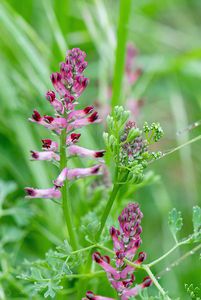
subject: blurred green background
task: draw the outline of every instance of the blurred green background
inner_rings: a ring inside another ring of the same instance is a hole
[[[59,205],[43,200],[30,201],[24,200],[23,186],[48,187],[57,173],[56,168],[45,162],[29,162],[29,149],[40,150],[40,138],[48,137],[46,130],[27,122],[34,108],[45,114],[53,112],[43,96],[51,86],[49,77],[52,71],[58,71],[58,64],[64,59],[67,48],[79,47],[87,53],[88,67],[85,74],[90,78],[90,85],[81,99],[82,104],[91,104],[98,101],[100,106],[108,102],[107,91],[113,77],[113,68],[115,59],[116,31],[119,12],[119,2],[115,0],[93,0],[89,1],[79,0],[20,0],[0,0],[0,59],[1,63],[0,82],[0,175],[1,181],[0,202],[10,213],[0,213],[1,255],[0,299],[25,299],[20,294],[21,282],[12,275],[11,255],[13,264],[20,263],[26,259],[43,258],[48,248],[59,244],[65,237],[65,229]],[[136,118],[139,125],[146,121],[159,121],[166,134],[156,149],[166,151],[186,142],[201,133],[200,126],[190,131],[185,130],[179,135],[175,134],[201,118],[201,36],[201,0],[145,0],[137,1],[133,0],[128,30],[128,41],[134,44],[138,52],[135,62],[136,66],[142,69],[142,74],[132,87],[129,97],[135,100],[142,99],[144,104]],[[192,232],[191,212],[193,205],[200,205],[201,182],[200,155],[200,140],[198,142],[153,163],[149,168],[161,177],[157,182],[136,192],[130,200],[139,202],[144,213],[143,228],[143,249],[147,252],[149,260],[156,258],[170,248],[173,242],[167,226],[168,211],[175,207],[184,213],[184,236]],[[201,265],[198,253],[187,258],[170,272],[165,272],[161,279],[161,283],[174,298],[191,299],[185,288],[185,284],[193,284],[200,287]],[[96,125],[84,132],[81,144],[90,148],[104,147],[101,135],[104,128]],[[81,216],[88,211],[88,203],[78,199],[84,185],[80,181],[78,194],[72,187],[74,211]],[[157,273],[189,249],[185,246],[153,270]],[[108,282],[103,278],[99,292],[106,296],[113,295],[108,289]],[[58,296],[58,299],[76,299],[70,296]]]

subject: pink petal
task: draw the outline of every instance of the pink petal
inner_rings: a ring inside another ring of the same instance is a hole
[[[26,187],[25,190],[26,194],[27,194],[26,198],[60,198],[61,196],[61,194],[59,190],[55,190],[55,188],[41,189],[35,189],[30,187]]]

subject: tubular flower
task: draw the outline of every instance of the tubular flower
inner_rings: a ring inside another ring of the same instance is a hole
[[[69,146],[68,151],[70,155],[77,155],[83,157],[100,158],[102,158],[104,156],[105,150],[91,150],[75,145],[71,145],[73,146]]]
[[[115,299],[111,298],[100,296],[95,295],[93,292],[89,291],[86,293],[86,298],[82,298],[82,300],[113,300]]]
[[[66,143],[68,146],[78,142],[79,138],[80,138],[81,134],[73,133],[71,134],[66,139]]]
[[[27,188],[26,186],[25,191],[27,195],[26,198],[60,198],[61,196],[61,195],[60,191],[55,189],[56,188],[40,189],[36,189],[28,187]]]
[[[58,149],[58,143],[53,141],[50,139],[42,139],[42,149],[46,151],[55,151],[55,153]]]
[[[137,203],[131,203],[123,210],[118,219],[119,225],[119,229],[116,229],[113,227],[110,228],[110,234],[113,241],[113,247],[115,254],[116,267],[111,266],[110,262],[110,258],[107,256],[102,256],[99,252],[95,252],[92,257],[94,261],[100,265],[104,269],[107,274],[108,279],[113,287],[118,293],[118,294],[122,300],[128,300],[130,297],[137,296],[142,289],[151,285],[152,281],[149,277],[144,278],[143,282],[132,287],[135,280],[134,272],[136,268],[127,264],[124,259],[127,259],[133,262],[135,265],[140,264],[146,259],[146,253],[141,251],[138,255],[138,259],[134,260],[136,253],[141,244],[141,237],[142,229],[140,225],[143,215]],[[89,299],[100,299],[91,297],[93,298],[86,298]]]
[[[83,109],[75,110],[76,106],[79,102],[78,99],[84,91],[90,81],[83,74],[83,73],[87,66],[87,62],[85,61],[86,53],[77,48],[68,51],[64,62],[61,63],[60,68],[60,72],[53,73],[50,77],[55,91],[51,90],[47,91],[46,96],[47,100],[55,111],[55,116],[43,115],[43,116],[35,109],[30,119],[30,121],[41,125],[58,135],[65,130],[66,136],[66,153],[70,156],[77,155],[83,157],[89,157],[95,159],[101,159],[102,163],[105,150],[91,150],[78,146],[74,145],[80,138],[81,134],[73,131],[77,129],[93,123],[97,123],[101,121],[97,113],[92,106],[88,106]],[[63,186],[65,180],[74,180],[83,177],[102,174],[103,170],[102,165],[95,165],[87,168],[77,168],[73,169],[65,168],[61,171],[59,176],[53,182],[54,186],[49,189],[42,190],[30,188],[25,188],[28,198],[60,198],[60,193],[59,189]],[[56,142],[48,138],[42,140],[42,149],[45,151],[31,151],[31,156],[32,160],[60,161],[60,156],[58,152],[61,147],[57,141]]]
[[[101,165],[94,165],[94,166],[87,168],[82,168],[68,169],[67,174],[67,179],[70,180],[76,179],[93,175],[100,175],[102,174],[102,170]]]
[[[31,156],[33,160],[45,160],[49,161],[54,160],[58,161],[60,160],[60,156],[53,151],[45,151],[43,152],[31,151]]]

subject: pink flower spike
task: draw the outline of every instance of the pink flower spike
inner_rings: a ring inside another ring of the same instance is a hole
[[[38,151],[31,151],[31,156],[33,160],[45,160],[49,161],[54,159],[54,160],[58,161],[60,160],[60,156],[54,152],[52,151],[36,152]]]
[[[35,189],[30,187],[26,187],[25,190],[26,194],[27,194],[26,198],[60,198],[61,196],[61,194],[59,190],[55,190],[55,188],[41,189]]]
[[[83,157],[100,158],[104,156],[105,150],[90,150],[76,145],[72,145],[71,147],[70,145],[68,149],[69,155],[77,155]]]
[[[79,139],[81,135],[82,134],[72,133],[67,137],[66,142],[66,143],[68,146],[78,142]]]
[[[67,168],[64,168],[59,175],[55,181],[53,182],[56,188],[59,188],[63,186],[65,179],[66,181],[67,172]]]
[[[86,293],[86,298],[82,298],[82,300],[113,300],[115,299],[111,298],[100,296],[95,295],[93,292],[89,291]]]
[[[96,253],[93,253],[92,257],[94,261],[100,265],[106,272],[112,275],[115,280],[119,280],[120,279],[120,275],[118,271],[114,268],[106,261],[105,262],[104,256],[103,258],[99,252],[94,252]]]
[[[42,149],[46,151],[58,151],[58,143],[55,142],[50,139],[42,139]]]
[[[50,77],[50,78],[55,89],[60,95],[62,97],[64,97],[67,92],[68,94],[68,91],[62,82],[62,75],[60,73],[56,72],[57,73],[52,73]]]
[[[68,117],[67,118],[68,122],[69,121],[73,119],[80,119],[91,113],[92,113],[92,112],[94,108],[93,106],[89,106],[84,109],[82,110],[75,110],[69,113]]]
[[[95,165],[95,166],[87,168],[80,168],[68,169],[67,174],[67,179],[70,180],[77,179],[83,177],[85,177],[93,175],[102,175],[102,170],[101,165]]]
[[[46,98],[54,108],[57,112],[63,114],[64,112],[64,108],[61,102],[57,99],[56,98],[55,93],[52,91],[48,91],[46,94]]]

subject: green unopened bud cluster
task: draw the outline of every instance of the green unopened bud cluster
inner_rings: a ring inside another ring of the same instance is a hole
[[[156,142],[161,139],[161,138],[164,134],[164,132],[161,126],[158,122],[156,123],[154,122],[150,125],[149,126],[147,122],[145,122],[143,128],[144,133],[146,134],[146,138],[147,138],[149,144],[152,144],[150,143]]]
[[[147,122],[144,123],[143,131],[137,127],[135,122],[127,120],[129,119],[130,112],[124,110],[122,106],[118,107],[118,106],[114,108],[113,113],[107,117],[107,122],[108,132],[103,133],[103,137],[108,151],[107,152],[111,154],[110,160],[114,161],[116,167],[123,174],[127,174],[127,178],[126,181],[132,183],[140,183],[143,179],[144,173],[144,169],[146,168],[149,161],[159,158],[162,154],[159,152],[149,152],[148,145],[159,140],[163,136],[163,131],[159,123],[153,123],[149,126]]]

